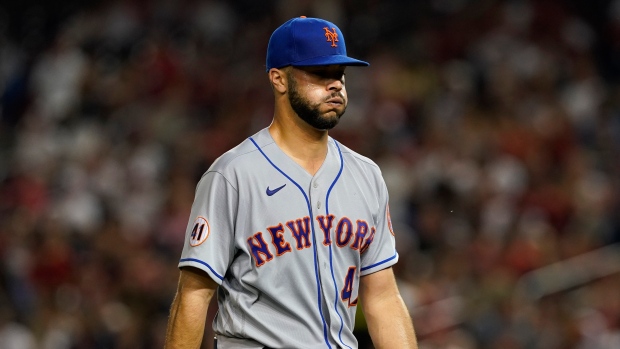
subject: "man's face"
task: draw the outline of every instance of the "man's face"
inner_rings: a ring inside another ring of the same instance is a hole
[[[332,65],[328,66],[306,67],[292,67],[287,71],[288,91],[288,95],[291,106],[299,117],[315,129],[324,130],[329,130],[336,126],[346,109],[347,103],[347,97],[345,85],[345,67],[338,65]]]

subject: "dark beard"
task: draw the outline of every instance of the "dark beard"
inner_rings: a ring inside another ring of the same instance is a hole
[[[289,73],[288,78],[289,101],[292,108],[301,119],[314,128],[320,130],[329,130],[335,127],[338,123],[344,111],[333,118],[321,117],[319,110],[319,104],[312,105],[308,100],[304,98],[298,93],[297,84],[294,78]]]

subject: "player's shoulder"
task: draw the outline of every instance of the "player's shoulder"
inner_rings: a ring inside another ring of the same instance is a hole
[[[332,138],[332,142],[337,144],[343,157],[346,161],[368,169],[374,171],[380,172],[380,167],[373,160],[368,157],[361,154],[351,149],[345,145]]]
[[[259,148],[264,146],[273,141],[265,135],[267,129],[265,128],[252,135],[233,148],[229,150],[216,159],[207,171],[207,172],[218,172],[224,174],[229,173],[241,167],[248,166],[252,166],[252,161],[246,161],[254,159],[257,152],[259,152]]]
[[[371,191],[374,187],[374,194],[379,195],[384,192],[386,187],[382,172],[377,163],[370,158],[361,154],[338,142],[333,139],[333,143],[338,146],[344,162],[344,171],[358,181],[363,181]]]

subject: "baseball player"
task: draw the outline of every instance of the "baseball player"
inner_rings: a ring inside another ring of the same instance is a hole
[[[275,98],[275,110],[272,124],[249,138],[217,159],[198,183],[179,266],[181,270],[177,293],[172,305],[166,339],[166,348],[199,348],[201,342],[209,303],[217,288],[218,312],[213,324],[218,348],[357,348],[357,341],[353,334],[355,314],[359,304],[363,307],[371,337],[376,348],[418,348],[411,320],[398,291],[391,266],[398,261],[388,207],[388,193],[377,164],[328,136],[328,130],[335,126],[346,109],[345,68],[349,66],[368,66],[365,62],[347,56],[344,38],[339,27],[322,19],[301,17],[289,20],[273,32],[268,44],[266,68]]]

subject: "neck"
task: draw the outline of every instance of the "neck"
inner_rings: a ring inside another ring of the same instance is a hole
[[[272,124],[269,127],[269,131],[275,142],[284,152],[306,170],[309,174],[314,175],[321,166],[326,156],[327,152],[328,132],[325,130],[316,130],[295,115],[283,116],[276,111]]]

